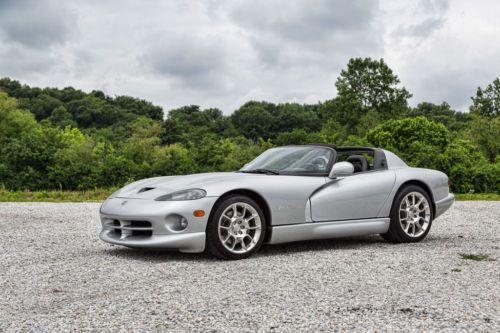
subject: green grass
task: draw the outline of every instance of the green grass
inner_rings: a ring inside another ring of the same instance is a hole
[[[473,254],[459,253],[462,259],[468,260],[481,261],[497,261],[489,256],[490,255],[484,254]]]
[[[455,197],[457,201],[500,201],[500,194],[496,193],[466,193],[462,194],[458,193],[460,194],[455,194]]]
[[[68,202],[103,201],[112,193],[116,190],[116,188],[106,189],[98,189],[82,191],[10,191],[0,188],[0,202]],[[500,201],[500,194],[490,193],[470,193],[466,194],[455,194],[457,201]]]
[[[0,202],[97,202],[102,201],[117,189],[99,189],[83,191],[8,191],[0,188]]]

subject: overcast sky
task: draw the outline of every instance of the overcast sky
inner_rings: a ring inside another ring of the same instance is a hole
[[[0,77],[7,76],[35,86],[71,86],[87,91],[98,89],[110,95],[129,95],[146,99],[164,107],[165,111],[182,105],[197,104],[203,107],[218,107],[228,114],[249,99],[280,102],[316,103],[336,96],[334,82],[351,57],[383,58],[398,75],[406,88],[414,95],[410,102],[415,105],[423,101],[438,103],[446,101],[455,109],[466,110],[477,87],[486,85],[500,75],[500,4],[497,0],[415,1],[357,1],[323,0],[273,1],[269,0],[227,1],[152,1],[112,0],[106,1],[0,0]]]

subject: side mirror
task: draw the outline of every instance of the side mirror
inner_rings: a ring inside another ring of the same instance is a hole
[[[353,174],[354,172],[354,168],[353,164],[344,161],[342,162],[338,162],[333,165],[329,175],[329,178],[336,178],[340,176],[348,176]]]

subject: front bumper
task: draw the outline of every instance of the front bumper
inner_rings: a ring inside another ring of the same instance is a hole
[[[450,193],[446,196],[446,197],[436,202],[435,203],[436,211],[434,217],[435,218],[436,218],[441,215],[450,208],[453,204],[455,200],[454,195]]]
[[[100,236],[101,240],[109,243],[131,247],[176,249],[182,252],[203,252],[205,247],[205,232],[210,212],[218,197],[206,197],[198,200],[182,201],[159,201],[139,199],[117,198],[110,198],[103,203],[100,210],[102,229]],[[183,216],[189,224],[182,230],[174,230],[168,222],[167,216]],[[202,217],[193,216],[193,210],[204,210],[206,214]]]

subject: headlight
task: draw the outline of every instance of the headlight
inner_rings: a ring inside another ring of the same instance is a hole
[[[191,189],[187,190],[184,190],[164,195],[159,197],[154,200],[159,201],[174,201],[191,200],[195,200],[200,199],[206,196],[206,191],[205,191],[201,189]]]

